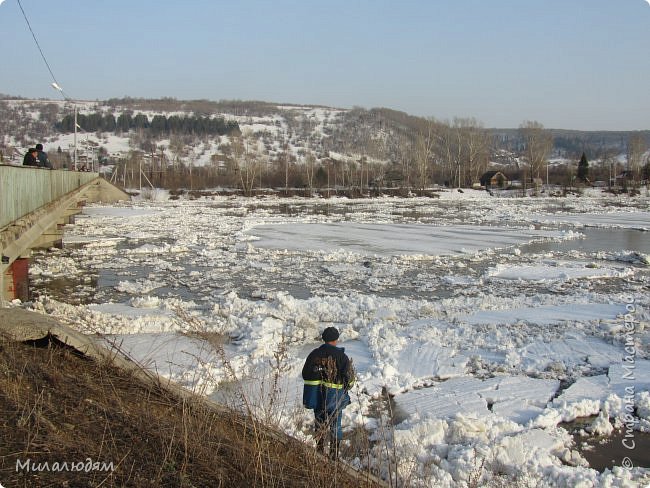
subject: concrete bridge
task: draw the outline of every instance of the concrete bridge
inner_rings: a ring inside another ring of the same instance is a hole
[[[129,195],[100,177],[98,173],[40,169],[29,167],[0,165],[0,301],[17,299],[28,300],[28,268],[31,249],[61,246],[64,225],[71,222],[74,215],[80,212],[85,202],[112,202],[129,199]]]

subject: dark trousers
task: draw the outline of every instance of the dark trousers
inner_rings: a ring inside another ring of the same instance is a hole
[[[342,417],[342,409],[338,409],[333,412],[328,412],[325,410],[314,410],[315,418],[315,423],[317,450],[326,454],[328,453],[326,441],[329,441],[329,457],[334,460],[339,457],[340,444],[342,437],[341,419]]]
[[[342,415],[342,409],[338,409],[333,412],[328,412],[325,410],[314,410],[315,420],[315,425],[317,436],[325,437],[326,433],[329,433],[330,440],[342,440],[342,429],[341,425]]]

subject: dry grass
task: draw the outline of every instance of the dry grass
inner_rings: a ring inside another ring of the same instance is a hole
[[[371,486],[368,480],[362,485],[359,478],[352,477],[337,463],[330,464],[308,447],[237,413],[221,412],[209,406],[199,397],[181,398],[155,384],[147,384],[134,375],[110,364],[93,361],[58,343],[26,344],[16,343],[0,335],[0,483],[7,487],[62,486],[134,486],[214,487],[223,486],[307,486],[311,487],[350,486]],[[94,462],[114,463],[114,471],[52,471],[52,464],[87,462],[88,457]],[[50,470],[36,471],[17,468],[17,460],[23,467],[28,458],[32,464],[49,463]]]

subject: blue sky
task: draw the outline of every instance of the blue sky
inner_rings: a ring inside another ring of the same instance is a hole
[[[517,127],[523,120],[536,120],[551,128],[625,130],[650,129],[650,5],[644,0],[333,0],[323,1],[299,0],[188,0],[184,1],[148,0],[20,0],[56,78],[70,96],[82,99],[104,99],[121,96],[259,100],[350,107],[387,107],[437,119],[474,116],[488,127]],[[16,0],[6,0],[0,4],[0,94],[58,98],[49,73],[32,38]]]

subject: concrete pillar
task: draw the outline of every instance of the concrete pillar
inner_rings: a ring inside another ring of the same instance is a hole
[[[24,302],[29,300],[29,278],[28,274],[29,266],[29,258],[18,258],[5,270],[3,278],[3,295],[6,300],[12,300],[17,298]]]
[[[63,246],[63,241],[62,243],[64,233],[63,228],[63,224],[58,224],[43,232],[39,237],[32,245],[32,249],[45,248],[55,247],[61,249]]]

